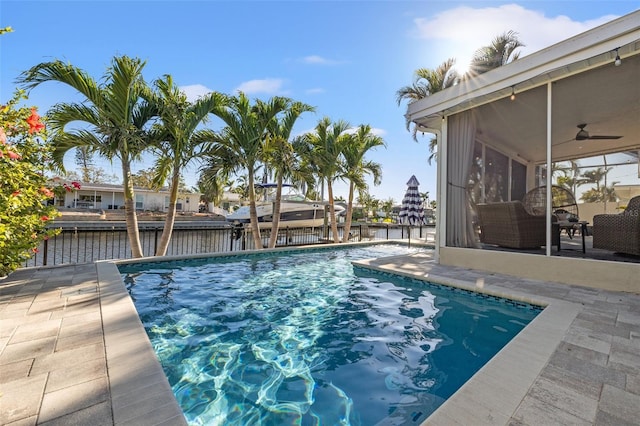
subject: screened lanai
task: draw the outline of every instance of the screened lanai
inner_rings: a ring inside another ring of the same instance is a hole
[[[597,215],[622,213],[640,192],[640,50],[640,12],[636,12],[514,62],[409,105],[408,117],[422,130],[436,134],[438,141],[439,252],[446,259],[448,248],[490,251],[505,249],[518,253],[556,257],[564,255],[591,260],[610,251],[607,261],[639,262],[632,249],[603,245],[597,234],[604,235]],[[564,226],[567,217],[561,208],[554,207],[553,186],[563,187],[574,195],[579,213],[575,227]],[[524,201],[528,192],[544,186],[547,200],[542,218],[530,218],[531,208]],[[581,242],[583,232],[586,238],[585,251],[578,245],[579,253],[567,252],[567,236],[572,247],[574,237]],[[491,218],[496,222],[495,226],[484,226]]]

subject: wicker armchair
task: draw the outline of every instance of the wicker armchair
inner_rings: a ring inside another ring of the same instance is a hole
[[[636,255],[640,256],[640,196],[636,196],[630,200],[624,212],[617,214],[602,214],[594,216],[593,223],[593,248],[605,249],[621,253]]]
[[[535,216],[528,213],[520,201],[513,201],[500,203],[480,204],[476,205],[480,230],[480,241],[485,244],[497,245],[502,247],[519,249],[536,248],[546,245],[546,218],[542,216]],[[559,234],[552,231],[552,245],[558,246]]]

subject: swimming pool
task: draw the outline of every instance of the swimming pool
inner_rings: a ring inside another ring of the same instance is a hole
[[[538,307],[389,275],[353,268],[352,260],[408,253],[407,247],[384,244],[366,247],[250,255],[239,257],[122,265],[118,266],[177,399],[190,424],[374,424],[386,419],[393,424],[419,424],[451,395],[540,312]]]

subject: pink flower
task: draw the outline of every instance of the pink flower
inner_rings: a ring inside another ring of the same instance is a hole
[[[80,188],[81,190],[81,186],[80,183],[76,181],[72,181],[71,183],[74,188],[79,190]]]
[[[51,219],[48,216],[44,215],[40,218],[42,220],[40,221],[46,222],[44,221],[48,221]]]
[[[37,247],[33,247],[35,248],[32,248],[32,252],[35,253],[39,253],[39,249]]]
[[[5,145],[7,141],[7,137],[4,128],[0,127],[0,143],[4,145]]]
[[[16,197],[16,196],[20,195],[21,192],[18,190],[16,192],[15,190],[12,194],[12,196]]]
[[[47,197],[51,198],[52,197],[54,196],[54,193],[50,190],[48,188],[42,187],[41,186],[40,191],[41,193]]]
[[[43,123],[40,122],[40,117],[37,113],[35,108],[31,108],[31,115],[27,120],[28,125],[29,123],[29,134],[36,133],[40,131],[45,127]]]
[[[12,151],[8,151],[7,153],[9,158],[12,160],[17,160],[21,159],[21,156],[17,153]]]

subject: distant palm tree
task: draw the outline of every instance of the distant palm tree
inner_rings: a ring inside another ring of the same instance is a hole
[[[374,185],[380,185],[382,174],[381,164],[365,159],[365,155],[371,150],[380,146],[386,146],[383,138],[372,133],[370,125],[360,125],[357,129],[356,133],[352,134],[349,142],[344,148],[342,152],[344,160],[344,170],[341,177],[349,181],[349,189],[346,214],[346,220],[343,238],[343,243],[348,241],[352,221],[353,201],[355,189],[359,191],[368,188],[365,179],[365,175],[370,174],[373,176],[373,181]]]
[[[140,158],[148,143],[148,135],[146,130],[158,111],[148,101],[151,91],[143,79],[142,72],[145,63],[139,59],[126,56],[114,57],[100,84],[82,69],[58,60],[39,64],[20,75],[18,82],[26,88],[31,89],[43,83],[53,81],[62,83],[74,89],[83,96],[83,100],[79,102],[55,104],[47,113],[48,119],[52,132],[52,142],[54,146],[53,160],[63,169],[64,155],[73,148],[85,147],[104,156],[111,161],[115,158],[121,160],[126,224],[133,257],[142,257],[143,253],[139,235],[135,204],[135,198],[131,175],[131,163]],[[83,127],[65,128],[69,123],[84,123]]]
[[[429,144],[429,148],[430,154],[427,160],[429,165],[433,162],[431,161],[437,160],[437,146],[438,146],[436,137],[430,139]]]
[[[342,120],[332,123],[328,117],[324,117],[317,124],[314,132],[305,134],[301,142],[308,144],[305,161],[317,174],[320,180],[326,182],[327,187],[329,207],[333,240],[335,243],[339,243],[339,238],[335,213],[335,208],[333,190],[333,182],[337,179],[342,168],[342,155],[344,148],[350,139],[349,133],[347,132],[350,127],[349,123]]]
[[[464,78],[471,78],[514,61],[518,59],[520,54],[517,49],[525,46],[518,38],[518,33],[513,31],[508,31],[495,37],[489,45],[482,47],[475,52],[470,64],[469,70]]]
[[[556,162],[552,166],[553,173],[557,170],[563,172],[563,176],[559,176],[556,180],[559,186],[563,186],[571,190],[574,195],[576,193],[580,178],[580,171],[579,162],[570,159],[568,167],[556,167]]]
[[[618,197],[615,189],[615,185],[619,183],[618,181],[614,181],[608,186],[603,186],[601,189],[602,197],[602,201],[607,202],[614,202],[618,201]]]
[[[277,242],[278,229],[279,225],[283,183],[285,178],[296,180],[302,179],[299,157],[296,153],[292,144],[289,140],[291,133],[296,122],[302,113],[314,111],[314,108],[304,103],[288,100],[282,115],[275,116],[268,125],[263,152],[263,158],[266,166],[275,173],[277,184],[272,216],[272,228],[268,248],[274,248]]]
[[[206,204],[211,203],[217,206],[219,206],[223,199],[225,188],[228,187],[229,181],[220,176],[215,175],[210,179],[206,179],[201,175],[198,180],[197,185],[197,191],[201,193],[201,201]]]
[[[161,237],[156,250],[156,256],[165,256],[171,237],[175,219],[181,172],[197,155],[198,148],[208,141],[210,134],[197,127],[206,122],[210,113],[216,108],[221,108],[227,104],[227,97],[217,92],[213,92],[201,97],[192,103],[188,101],[186,95],[174,82],[172,76],[166,74],[163,79],[159,79],[154,82],[157,91],[152,99],[157,106],[159,113],[160,122],[153,127],[152,134],[152,139],[159,155],[156,160],[154,182],[157,187],[163,186],[165,181],[170,177],[169,204]]]
[[[243,92],[236,97],[230,98],[228,103],[221,107],[213,109],[213,113],[221,119],[225,125],[221,132],[217,133],[212,132],[206,136],[215,141],[206,148],[204,155],[207,162],[203,168],[206,176],[214,176],[218,174],[228,177],[231,172],[246,171],[251,225],[255,248],[262,248],[256,206],[255,175],[263,156],[263,145],[266,137],[269,124],[275,116],[286,109],[288,102],[287,98],[275,97],[266,102],[257,99],[253,105]]]
[[[385,218],[390,218],[393,211],[393,208],[395,204],[395,200],[391,197],[386,200],[382,201],[381,205],[382,209],[385,213]]]
[[[364,213],[365,218],[368,217],[368,212],[372,211],[376,212],[380,205],[380,200],[375,198],[369,193],[367,188],[360,190],[358,195],[357,202],[364,207],[365,212]]]
[[[598,167],[598,168],[586,171],[582,173],[582,178],[578,179],[577,185],[595,184],[596,188],[595,189],[597,193],[601,193],[601,183],[602,181],[611,169],[601,168],[603,167]]]
[[[423,208],[428,208],[429,194],[429,192],[427,191],[425,192],[421,192],[420,195],[422,202]]]

